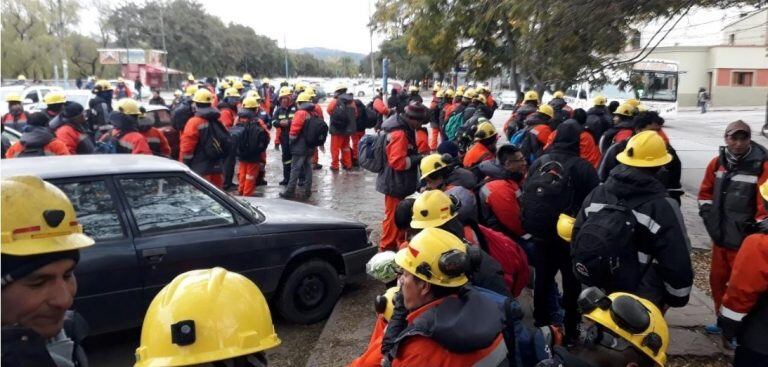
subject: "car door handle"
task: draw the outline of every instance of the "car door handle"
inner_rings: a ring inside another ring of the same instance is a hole
[[[166,248],[162,247],[161,248],[157,248],[142,250],[142,255],[149,263],[154,265],[160,263],[166,253]]]

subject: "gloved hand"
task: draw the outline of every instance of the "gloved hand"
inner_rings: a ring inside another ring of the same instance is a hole
[[[389,322],[382,340],[382,348],[381,346],[382,355],[386,357],[387,355],[394,346],[397,338],[407,326],[407,321],[406,319],[409,313],[405,306],[402,291],[397,291],[393,300],[394,308],[392,316]]]

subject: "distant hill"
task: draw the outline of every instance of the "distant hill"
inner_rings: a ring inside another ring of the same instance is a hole
[[[305,48],[291,50],[300,53],[305,53],[310,54],[314,56],[319,59],[336,59],[344,57],[349,57],[358,62],[363,59],[367,55],[363,54],[333,49],[329,49],[320,47],[307,47]]]

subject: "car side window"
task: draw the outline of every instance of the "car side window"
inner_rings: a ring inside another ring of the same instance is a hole
[[[119,219],[114,199],[107,186],[105,181],[101,180],[64,183],[56,184],[71,200],[76,211],[78,220],[82,224],[85,234],[97,240],[106,240],[124,238],[125,234]]]
[[[37,91],[30,91],[25,97],[25,99],[29,99],[34,103],[40,102],[39,101]]]
[[[142,235],[147,235],[170,232],[232,225],[236,222],[232,213],[209,195],[181,177],[163,177],[133,178],[119,180],[123,192],[134,217],[139,230]]]

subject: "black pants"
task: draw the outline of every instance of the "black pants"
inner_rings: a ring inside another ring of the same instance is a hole
[[[281,137],[280,141],[281,145],[282,160],[283,168],[283,174],[284,176],[283,181],[287,183],[289,181],[290,177],[291,170],[292,156],[290,149],[289,143],[289,139]]]
[[[231,149],[229,156],[225,159],[223,168],[224,172],[224,187],[225,189],[229,187],[233,186],[233,182],[237,158],[236,157],[236,149]]]
[[[734,358],[734,367],[762,366],[768,366],[768,354],[763,354],[742,346],[736,347]]]
[[[534,317],[536,326],[546,326],[552,323],[551,297],[552,287],[556,286],[555,277],[557,273],[561,272],[563,292],[563,307],[565,311],[565,334],[576,338],[580,319],[577,304],[578,297],[582,286],[573,273],[569,246],[560,239],[549,239],[536,242],[536,262],[535,266],[536,272],[534,291]]]

